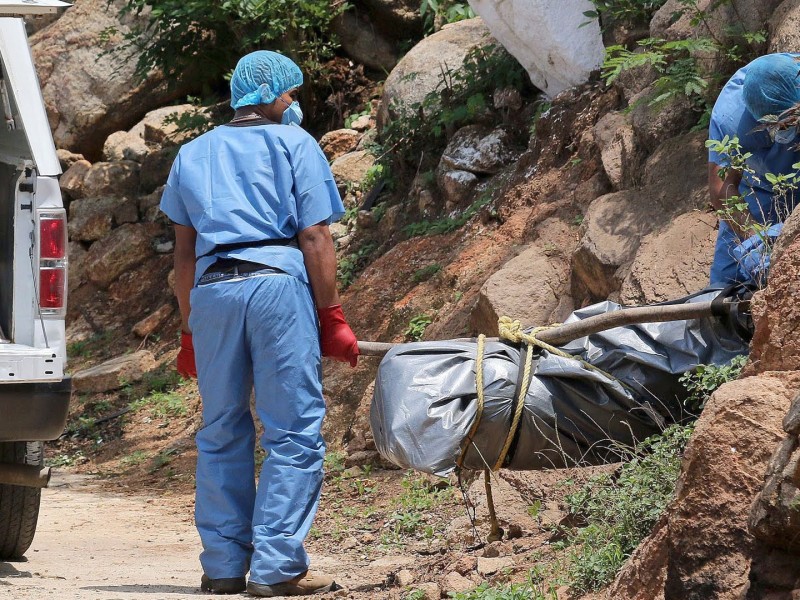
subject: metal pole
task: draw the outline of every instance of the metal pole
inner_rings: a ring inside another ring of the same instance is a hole
[[[538,332],[537,338],[556,347],[585,336],[625,325],[706,318],[712,316],[711,301],[673,305],[662,305],[626,308],[597,315],[578,321]],[[358,341],[359,352],[365,356],[383,356],[393,347],[397,345],[393,343],[371,342]],[[725,304],[729,307],[737,303],[726,301]],[[495,341],[499,338],[491,338]]]

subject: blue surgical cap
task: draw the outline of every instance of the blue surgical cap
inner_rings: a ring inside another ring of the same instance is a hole
[[[746,108],[756,120],[760,120],[769,115],[777,116],[800,102],[800,80],[798,76],[800,72],[800,63],[792,57],[784,54],[771,54],[757,58],[748,65],[743,86],[743,96]]]
[[[247,106],[272,103],[285,92],[300,87],[303,82],[303,75],[298,66],[289,58],[272,51],[255,51],[241,58],[237,64],[230,82],[231,92],[231,107],[237,109]]]

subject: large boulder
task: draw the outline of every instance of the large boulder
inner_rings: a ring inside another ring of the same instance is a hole
[[[395,44],[376,29],[372,21],[366,13],[348,11],[337,17],[333,24],[334,30],[338,37],[344,51],[349,57],[371,69],[385,73],[390,71],[397,63],[399,59]]]
[[[369,13],[371,20],[383,35],[398,41],[421,38],[423,33],[423,21],[420,12],[420,4],[418,0],[355,0],[353,4],[358,8]]]
[[[599,23],[596,18],[588,18],[584,13],[596,9],[590,0],[563,0],[556,2],[545,0],[508,0],[501,2],[486,0],[469,0],[469,3],[484,20],[491,33],[519,62],[528,72],[532,83],[551,98],[571,86],[586,82],[592,72],[598,69],[604,60],[605,52]]]
[[[443,89],[442,72],[457,71],[463,66],[467,54],[476,48],[497,43],[481,18],[475,18],[447,25],[438,32],[422,40],[405,55],[387,77],[378,114],[378,126],[381,127],[390,120],[406,114],[412,105],[421,104],[429,93]]]
[[[623,282],[620,294],[620,303],[624,305],[649,304],[676,299],[702,289],[708,284],[710,265],[713,257],[716,234],[717,219],[713,214],[693,211],[677,217],[663,230],[645,237]]]
[[[707,197],[706,164],[703,133],[691,133],[667,141],[660,145],[646,162],[641,179],[642,188],[630,189],[600,197],[589,205],[584,218],[584,233],[573,258],[572,291],[574,300],[579,305],[588,301],[604,300],[619,290],[645,236],[671,226],[675,218],[684,213],[704,207]],[[681,289],[682,283],[673,288],[654,283],[663,258],[652,253],[657,250],[684,252],[670,244],[664,247],[665,237],[661,236],[658,243],[642,256],[635,277],[655,294],[666,293]],[[699,270],[684,283],[689,285],[707,272],[701,254],[696,254],[699,263],[688,262],[686,268]],[[697,225],[696,234],[706,237],[705,228],[713,226],[712,220]],[[695,247],[701,253],[706,246],[701,244]],[[650,266],[643,261],[651,259],[655,262]],[[644,274],[652,268],[652,275]],[[714,253],[709,249],[709,257]]]
[[[635,139],[635,133],[631,121],[630,114],[620,111],[606,113],[596,124],[593,131],[596,143],[600,151],[603,167],[610,182],[617,189],[632,187],[636,184],[640,174],[643,157]]]
[[[689,9],[685,0],[667,0],[654,15],[650,24],[650,37],[672,39],[686,39],[692,37],[712,37],[723,42],[740,31],[755,32],[762,30],[775,9],[781,4],[782,0],[762,0],[755,2],[748,0],[733,0],[722,2],[715,0],[699,0]],[[705,15],[700,23],[696,23],[697,11]]]
[[[769,22],[770,39],[769,46],[769,52],[796,52],[800,46],[800,0],[784,0],[774,12]]]
[[[94,163],[84,176],[82,184],[82,194],[86,197],[93,197],[113,195],[118,196],[133,196],[139,191],[140,179],[140,166],[137,162],[126,160],[117,162],[100,162]]]
[[[573,237],[569,227],[556,219],[549,219],[540,226],[543,236],[493,274],[481,288],[477,303],[470,316],[470,329],[489,335],[497,335],[499,316],[507,316],[520,321],[523,326],[542,326],[564,319],[572,309],[569,291],[569,263],[568,252],[564,252],[564,241]]]
[[[334,160],[331,166],[331,170],[337,184],[342,192],[348,185],[357,187],[361,184],[370,168],[375,164],[375,157],[369,151],[357,151],[345,154]]]
[[[123,36],[140,23],[139,17],[129,16],[121,19],[119,13],[124,1],[84,0],[74,4],[60,19],[29,38],[56,146],[83,153],[90,161],[98,160],[101,156],[104,142],[110,134],[130,128],[147,112],[185,95],[188,88],[179,82],[167,83],[159,72],[154,71],[141,83],[135,75],[136,57],[127,52],[116,52],[123,42]],[[116,32],[109,37],[108,31]]]
[[[106,288],[122,274],[133,269],[155,253],[152,238],[154,230],[149,224],[126,224],[113,230],[109,236],[95,243],[90,247],[85,260],[85,270],[86,278],[92,283],[101,288]]]
[[[469,125],[458,130],[448,144],[442,155],[439,169],[468,171],[477,175],[493,175],[512,164],[519,157],[519,152],[514,148],[512,136],[506,129],[502,128],[491,129],[480,125]]]

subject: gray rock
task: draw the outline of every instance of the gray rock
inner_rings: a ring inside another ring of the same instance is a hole
[[[83,197],[116,196],[133,196],[139,191],[140,175],[140,165],[132,161],[124,160],[117,162],[100,162],[93,164],[86,174],[83,180]]]
[[[457,207],[465,205],[471,196],[473,190],[478,183],[478,177],[474,174],[470,172],[462,170],[455,170],[439,169],[437,173],[437,183],[445,199],[445,206],[447,210],[452,210]]]
[[[337,17],[333,24],[334,31],[337,35],[346,54],[357,62],[377,71],[388,72],[396,65],[399,57],[395,49],[395,45],[376,29],[368,14],[349,11]]]
[[[74,240],[91,242],[101,239],[109,234],[112,228],[127,223],[135,223],[138,219],[138,212],[135,200],[115,197],[94,197],[76,200],[70,203],[69,212],[70,217],[68,225],[70,238]]]
[[[127,129],[148,111],[185,96],[189,87],[179,80],[169,87],[161,72],[154,69],[143,83],[135,83],[136,57],[109,51],[122,44],[123,36],[138,24],[142,24],[144,17],[128,17],[120,21],[119,9],[125,2],[116,0],[109,7],[107,0],[83,0],[75,4],[54,23],[32,36],[30,42],[54,139],[58,147],[82,153],[92,160],[100,159],[104,142],[111,133]],[[108,41],[106,37],[112,28],[115,32]]]
[[[479,17],[455,23],[424,39],[408,52],[390,73],[384,84],[384,91],[378,114],[377,123],[379,129],[391,119],[397,118],[407,113],[411,106],[422,102],[428,93],[441,89],[442,85],[442,71],[456,71],[462,68],[466,55],[473,49],[491,44],[496,44],[496,40],[490,36],[488,29]],[[432,112],[436,107],[429,107]]]
[[[84,260],[87,252],[80,243],[70,240],[68,248],[68,296],[85,281],[85,273]]]
[[[800,393],[794,399],[790,408],[783,420],[782,425],[784,430],[791,435],[800,435]]]
[[[359,4],[364,6],[371,16],[373,22],[387,36],[399,41],[418,38],[422,36],[423,25],[420,13],[420,6],[418,0],[360,0]]]
[[[79,393],[96,393],[105,392],[117,389],[128,383],[139,381],[149,371],[156,367],[156,361],[152,353],[146,350],[141,350],[137,352],[112,359],[101,364],[75,373],[72,379],[74,390]]]
[[[177,153],[176,148],[172,147],[167,147],[149,153],[142,161],[140,183],[141,191],[148,194],[154,191],[158,188],[166,183],[171,168]]]
[[[138,135],[147,143],[163,146],[179,145],[191,138],[191,132],[180,131],[177,125],[172,121],[183,116],[199,116],[202,112],[197,106],[190,104],[183,104],[179,105],[166,106],[148,112],[140,122],[132,128],[131,132]]]
[[[137,135],[129,132],[120,131],[111,134],[106,140],[103,147],[103,159],[106,161],[114,161],[129,160],[137,162],[141,162],[149,151],[144,139]]]
[[[773,14],[769,22],[770,39],[769,52],[796,52],[800,45],[800,0],[784,0]]]
[[[456,132],[443,153],[440,164],[440,168],[467,171],[477,174],[494,174],[513,163],[519,157],[519,152],[515,151],[512,145],[511,137],[507,131],[501,128],[491,130],[479,125],[469,125]]]
[[[85,266],[87,279],[101,288],[106,288],[123,273],[135,267],[154,254],[154,250],[149,229],[145,224],[126,224],[113,230],[109,236],[92,244],[86,257]]]

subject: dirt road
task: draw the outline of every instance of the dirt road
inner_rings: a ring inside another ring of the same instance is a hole
[[[165,509],[151,499],[103,493],[89,478],[55,473],[50,488],[44,490],[36,536],[24,562],[0,562],[0,596],[22,600],[41,600],[45,598],[100,600],[180,599],[200,595],[198,584],[201,572],[198,560],[199,543],[193,525],[187,517]]]
[[[177,600],[207,596],[198,590],[201,571],[198,559],[200,544],[191,519],[191,497],[175,497],[166,503],[158,497],[109,493],[102,488],[102,482],[88,477],[55,472],[49,489],[43,490],[40,517],[35,539],[24,560],[17,562],[0,562],[0,598],[19,600],[42,600],[48,598],[63,600]],[[389,574],[415,560],[408,556],[385,556],[376,561],[357,556],[322,556],[310,551],[314,567],[332,573],[350,589],[346,592],[327,594],[322,598],[340,597],[362,599],[388,597],[381,588]]]

